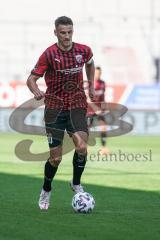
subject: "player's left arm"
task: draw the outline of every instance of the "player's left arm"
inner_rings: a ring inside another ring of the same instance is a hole
[[[94,86],[94,79],[95,69],[94,60],[92,59],[90,59],[85,65],[86,74],[89,85],[89,96],[91,100],[93,100],[95,95]]]

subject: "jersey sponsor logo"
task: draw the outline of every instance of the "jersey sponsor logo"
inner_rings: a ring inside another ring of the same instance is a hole
[[[78,54],[80,55],[77,55],[75,56],[77,63],[82,63],[82,55]]]
[[[104,94],[104,90],[95,90],[95,94],[98,96],[103,95]]]
[[[73,74],[78,73],[82,71],[82,67],[75,67],[77,68],[66,69],[60,70],[56,70],[56,72],[60,72],[65,74],[65,75],[69,74]]]
[[[56,58],[55,57],[55,61],[60,63],[60,60]]]

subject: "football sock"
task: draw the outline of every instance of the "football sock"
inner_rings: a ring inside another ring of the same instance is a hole
[[[53,178],[55,175],[57,171],[58,167],[53,167],[48,160],[45,165],[44,172],[44,180],[43,189],[48,192],[51,191],[51,185]]]
[[[106,132],[101,132],[101,136],[100,134],[101,140],[101,144],[103,147],[106,146],[107,137],[106,139],[107,135],[106,137]]]
[[[73,184],[75,185],[79,185],[80,183],[81,176],[84,170],[87,158],[87,154],[84,155],[84,154],[77,153],[76,150],[73,157]]]

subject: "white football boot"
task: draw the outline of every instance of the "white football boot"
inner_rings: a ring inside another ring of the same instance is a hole
[[[42,189],[40,195],[40,196],[38,204],[40,209],[43,210],[47,210],[49,207],[50,203],[51,191],[50,192],[46,192],[46,191]]]
[[[70,184],[71,189],[76,193],[80,192],[84,192],[84,190],[81,184],[77,185],[75,185],[74,186],[73,181],[71,181]]]

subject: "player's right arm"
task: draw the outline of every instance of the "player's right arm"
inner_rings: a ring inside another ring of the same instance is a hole
[[[40,100],[44,97],[45,93],[39,89],[37,84],[36,81],[41,77],[39,76],[35,76],[37,75],[30,74],[30,75],[27,80],[27,82],[26,82],[28,87],[33,94],[35,99],[38,100]]]
[[[45,93],[39,89],[39,88],[36,82],[37,82],[37,81],[41,76],[42,78],[44,74],[47,70],[49,66],[48,63],[46,55],[46,52],[43,52],[41,56],[40,56],[38,61],[37,63],[31,72],[31,73],[27,80],[27,85],[30,90],[33,94],[35,99],[37,100],[41,100],[45,95]]]

